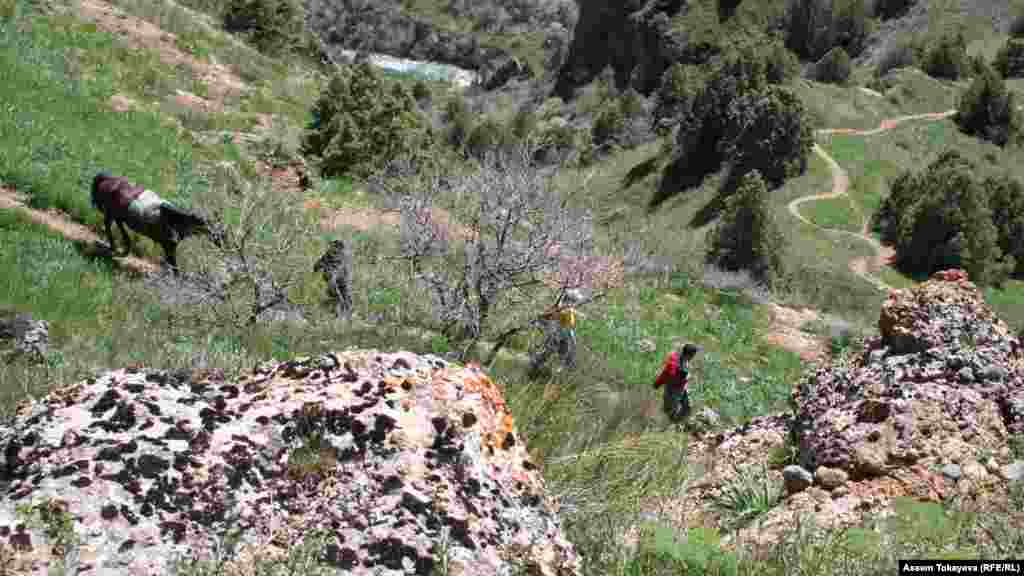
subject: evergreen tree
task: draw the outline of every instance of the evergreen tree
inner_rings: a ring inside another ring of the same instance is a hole
[[[363,177],[393,158],[422,152],[432,144],[432,135],[425,119],[419,114],[414,99],[401,85],[395,84],[389,89],[371,64],[364,60],[342,70],[333,76],[315,104],[313,112],[316,123],[305,134],[303,140],[303,153],[318,158],[322,175],[330,177],[349,173]]]
[[[728,159],[737,175],[756,169],[771,186],[780,186],[785,179],[798,175],[805,170],[808,157],[813,146],[813,133],[803,104],[794,93],[784,87],[770,86],[762,90],[749,93],[732,101],[729,106],[728,123],[722,143],[723,156]]]
[[[999,246],[1008,262],[1012,259],[1014,267],[1014,275],[1019,276],[1024,275],[1024,186],[1021,182],[1006,175],[987,178],[983,183],[992,213],[992,217],[997,233]]]
[[[749,269],[756,278],[768,281],[778,278],[783,271],[783,254],[786,247],[786,241],[767,202],[768,191],[764,179],[756,169],[741,176],[736,192],[728,200],[727,208],[720,222],[708,232],[706,260],[727,270]]]
[[[930,165],[925,173],[903,178],[900,183],[899,198],[888,206],[891,218],[896,218],[895,237],[897,266],[909,273],[930,274],[935,271],[950,268],[963,268],[978,284],[999,284],[1012,268],[1012,263],[1004,258],[998,242],[998,233],[988,202],[986,191],[974,174],[974,166],[957,152],[952,150],[946,152]]]
[[[955,120],[959,127],[964,133],[986,139],[1000,146],[1019,140],[1021,132],[1021,122],[1013,94],[1008,90],[1002,78],[991,67],[985,66],[961,98]]]

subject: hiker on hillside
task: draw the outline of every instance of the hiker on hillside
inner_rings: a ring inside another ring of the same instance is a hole
[[[545,325],[545,338],[542,347],[532,355],[530,366],[530,373],[536,373],[552,353],[558,351],[563,367],[572,369],[575,365],[576,343],[575,327],[576,321],[576,313],[575,306],[582,301],[582,296],[578,290],[572,289],[566,291],[561,301],[539,317]]]
[[[314,271],[322,274],[327,286],[328,298],[334,302],[336,317],[343,317],[351,314],[353,304],[351,294],[351,272],[352,260],[350,252],[347,248],[344,241],[340,239],[335,239],[329,244],[328,248],[314,266]]]
[[[678,426],[686,423],[691,411],[687,388],[689,375],[689,363],[700,350],[695,344],[687,343],[678,351],[673,351],[667,356],[660,373],[652,385],[656,389],[665,386],[663,409],[670,422]]]

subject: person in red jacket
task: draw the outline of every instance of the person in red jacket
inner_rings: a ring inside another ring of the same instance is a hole
[[[673,351],[667,356],[661,371],[652,386],[657,389],[665,385],[664,402],[664,410],[671,423],[678,425],[684,424],[688,418],[691,410],[687,389],[689,374],[688,366],[690,360],[701,350],[698,346],[688,343],[679,351]]]

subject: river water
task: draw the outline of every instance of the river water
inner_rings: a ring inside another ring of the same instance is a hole
[[[473,71],[446,64],[398,58],[384,54],[370,53],[369,58],[371,64],[391,71],[410,74],[422,77],[426,79],[448,81],[462,88],[468,87],[478,80],[479,74]],[[357,52],[350,50],[340,50],[344,59],[353,60]]]

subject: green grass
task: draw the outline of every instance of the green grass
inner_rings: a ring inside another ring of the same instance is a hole
[[[880,205],[883,195],[887,190],[887,183],[901,172],[899,167],[891,161],[877,155],[870,150],[882,136],[866,136],[836,134],[820,138],[822,146],[850,176],[850,188],[848,193],[865,216],[875,213]]]
[[[20,192],[30,194],[32,206],[59,208],[79,221],[94,224],[99,221],[98,213],[89,205],[89,183],[98,168],[105,167],[160,191],[166,197],[177,200],[188,199],[192,149],[158,115],[147,112],[113,112],[106,103],[117,87],[128,86],[145,89],[147,73],[140,68],[151,66],[153,74],[166,74],[150,60],[116,46],[109,34],[93,31],[89,27],[61,17],[53,18],[25,16],[17,20],[0,20],[0,101],[19,104],[0,107],[0,180],[14,185]],[[76,49],[86,56],[81,63],[67,59]]]
[[[883,266],[878,273],[879,278],[892,287],[899,289],[908,288],[914,286],[917,282],[913,279],[908,277],[899,271],[890,266]]]
[[[986,302],[993,308],[998,317],[1004,320],[1015,330],[1024,329],[1024,280],[1009,280],[1000,288],[989,287],[984,290]]]
[[[804,216],[816,224],[828,229],[844,230],[858,233],[861,227],[862,219],[860,211],[846,195],[841,197],[822,199],[809,202],[803,204],[798,208]]]
[[[713,408],[731,422],[738,422],[783,406],[787,392],[785,383],[799,374],[801,363],[796,354],[767,345],[760,337],[767,327],[767,317],[745,299],[701,288],[692,280],[681,277],[671,282],[667,295],[656,286],[647,285],[615,295],[581,321],[578,331],[579,337],[594,355],[603,358],[609,367],[614,367],[621,380],[621,395],[640,395],[643,403],[653,398],[649,387],[664,356],[682,342],[697,342],[704,350],[693,369],[695,401]],[[636,344],[644,338],[655,341],[655,351],[647,353],[637,351]],[[745,386],[740,385],[740,377],[751,378]]]

